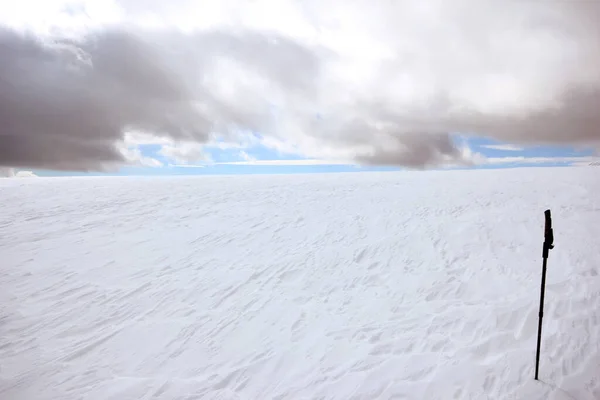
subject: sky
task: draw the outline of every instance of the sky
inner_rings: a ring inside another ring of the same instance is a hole
[[[156,159],[161,165],[143,166],[136,165],[122,167],[118,171],[104,172],[96,172],[37,170],[33,171],[37,176],[118,175],[188,175],[249,174],[283,174],[375,171],[399,171],[405,169],[401,166],[363,166],[355,164],[340,163],[324,160],[310,159],[292,154],[282,154],[260,144],[246,147],[242,150],[216,147],[204,148],[211,161],[193,164],[183,164],[173,163],[171,159],[161,153],[162,146],[157,144],[139,145],[141,156]],[[471,166],[449,168],[467,168],[471,169],[494,168],[580,166],[586,166],[595,161],[594,148],[578,148],[566,146],[542,146],[522,147],[506,144],[483,138],[473,138],[468,141],[470,146],[485,156],[485,162]]]
[[[175,0],[168,2],[141,0],[0,0],[0,119],[4,124],[0,137],[0,173],[30,175],[26,170],[38,175],[275,173],[541,166],[586,165],[597,162],[600,131],[600,2],[578,1],[527,2],[486,0],[422,1],[246,0],[203,1]]]

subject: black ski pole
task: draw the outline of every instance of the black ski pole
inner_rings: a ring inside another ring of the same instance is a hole
[[[538,380],[539,363],[542,328],[543,311],[544,303],[545,285],[547,261],[549,250],[554,249],[553,241],[554,241],[552,225],[551,212],[550,210],[545,210],[545,227],[544,232],[543,255],[542,277],[541,284],[538,331],[536,357],[535,376],[535,380]]]

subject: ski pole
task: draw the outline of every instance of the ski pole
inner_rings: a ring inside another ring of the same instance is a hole
[[[552,225],[551,212],[550,210],[545,210],[545,227],[544,232],[543,255],[542,275],[540,295],[539,317],[537,343],[535,372],[535,380],[538,380],[539,364],[542,329],[542,328],[545,287],[547,260],[550,250],[554,248],[553,241],[554,241]]]

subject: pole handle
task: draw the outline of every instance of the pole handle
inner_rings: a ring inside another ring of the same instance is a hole
[[[544,239],[543,254],[543,258],[548,258],[549,249],[550,250],[554,248],[554,238],[552,224],[551,212],[549,209],[545,211],[545,218]]]

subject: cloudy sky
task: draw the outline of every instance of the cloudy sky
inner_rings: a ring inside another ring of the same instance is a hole
[[[197,173],[201,171],[232,171],[331,170],[584,164],[594,161],[600,141],[600,1],[417,0],[377,1],[303,0],[199,0],[73,0],[0,0],[0,122],[0,168],[28,169],[43,173]]]

